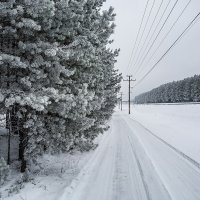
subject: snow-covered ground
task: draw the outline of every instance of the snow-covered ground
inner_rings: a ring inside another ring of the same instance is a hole
[[[192,151],[193,143],[189,143],[194,140],[189,137],[195,137],[195,144],[197,148],[199,142],[198,129],[199,125],[198,120],[200,105],[184,105],[180,106],[164,105],[158,108],[156,104],[149,106],[135,106],[133,114],[130,116],[123,112],[117,111],[113,118],[110,132],[97,150],[94,157],[91,161],[80,174],[78,179],[76,180],[71,189],[67,187],[60,200],[70,199],[68,200],[113,200],[117,199],[122,200],[162,200],[166,199],[179,200],[200,200],[200,167],[198,161],[190,157],[188,149],[196,155],[197,151]],[[177,141],[173,143],[163,140],[172,137],[167,133],[175,130],[179,130],[175,132]],[[188,133],[184,129],[186,125],[192,133]],[[185,126],[181,127],[181,121],[184,121]],[[181,139],[181,132],[184,132],[184,138]],[[153,131],[148,129],[153,128]],[[189,147],[184,149],[184,146]],[[188,143],[185,145],[184,142]]]
[[[104,139],[104,140],[94,154],[90,161],[85,167],[73,185],[73,190],[66,189],[62,196],[59,200],[110,200],[162,200],[169,200],[170,196],[157,173],[151,161],[146,154],[143,148],[137,138],[132,132],[132,129],[128,126],[126,121],[120,113],[116,113],[113,118],[110,131]]]
[[[151,131],[136,121],[132,119],[126,115],[124,118],[128,126],[132,129],[132,133],[137,137],[146,153],[147,157],[152,161],[154,168],[162,181],[162,183],[165,187],[169,194],[171,199],[177,200],[181,199],[182,200],[199,200],[200,194],[200,190],[199,186],[200,182],[200,168],[199,164],[195,161],[190,159],[187,155],[181,152],[174,147],[162,140],[156,135]],[[148,169],[148,164],[146,166]]]
[[[149,129],[154,133],[167,142],[178,149],[197,161],[200,162],[200,104],[188,104],[178,105],[176,104],[164,105],[136,105],[132,106],[132,112],[131,117],[139,122]]]
[[[72,181],[76,178],[83,167],[87,162],[90,158],[93,152],[92,151],[84,153],[76,152],[72,154],[49,155],[45,155],[38,160],[41,164],[42,169],[32,169],[36,172],[32,174],[31,173],[29,182],[20,184],[22,179],[23,179],[20,174],[16,172],[17,161],[13,164],[15,167],[11,166],[11,174],[8,181],[4,185],[0,187],[0,200],[57,200],[62,194],[64,189],[70,185]],[[20,190],[18,189],[23,188]],[[19,192],[16,191],[19,190]]]
[[[42,159],[47,170],[42,172],[33,182],[27,183],[20,193],[4,200],[19,200],[23,199],[28,200],[118,200],[200,200],[200,157],[200,138],[199,134],[200,126],[200,105],[136,105],[132,107],[132,114],[128,116],[126,105],[123,112],[117,110],[111,122],[111,128],[102,138],[97,149],[93,152],[85,154],[76,154],[69,157],[62,155],[57,157],[46,156]]]

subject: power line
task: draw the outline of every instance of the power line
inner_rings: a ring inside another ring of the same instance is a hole
[[[134,51],[135,51],[136,46],[139,36],[141,30],[145,15],[146,15],[146,11],[150,0],[147,0],[147,1],[144,12],[142,18],[139,28],[138,32],[137,33],[136,39],[131,53],[130,59],[128,65],[128,69],[129,67],[130,66]]]
[[[182,11],[171,27],[169,31],[167,33],[163,38],[162,41],[161,41],[156,49],[151,55],[147,62],[148,64],[149,62],[153,57],[164,42],[175,26],[184,13],[191,2],[193,0],[189,0],[185,7],[184,7]]]
[[[155,4],[155,0],[153,0],[153,3],[150,10],[148,17],[147,16],[147,21],[146,22],[142,33],[140,39],[136,48],[135,55],[133,59],[133,62],[136,56],[140,45],[145,32],[147,27],[147,25],[149,21],[153,8]],[[129,68],[131,66],[130,64]]]
[[[142,50],[144,47],[150,34],[154,24],[159,13],[162,6],[164,0],[162,0],[160,4],[156,14],[152,22],[149,30],[143,44],[140,50],[136,60],[133,66],[134,67],[137,62],[140,55],[142,51]]]
[[[153,38],[154,35],[162,20],[170,4],[172,0],[169,0],[164,10],[163,11],[163,12],[155,28],[154,29],[153,33],[152,33],[150,38],[148,42],[144,51],[145,52],[150,43],[152,38]]]
[[[144,62],[149,53],[156,42],[156,40],[157,40],[159,36],[166,24],[168,20],[176,6],[179,0],[176,0],[176,1],[173,6],[164,22],[156,36],[150,46],[148,50],[144,56],[141,61],[143,62],[138,61],[140,62],[139,63],[137,71],[135,72],[136,74]]]
[[[135,86],[135,87],[139,85],[153,70],[166,56],[170,51],[183,37],[187,32],[188,31],[191,29],[194,24],[196,24],[197,20],[200,15],[200,11],[189,24],[179,36],[168,49],[162,56],[151,68],[137,83]]]
[[[136,74],[144,62],[149,53],[156,42],[156,40],[157,40],[159,36],[166,24],[168,20],[175,8],[179,0],[176,0],[176,1],[173,6],[164,22],[159,31],[154,39],[145,55],[143,57],[141,61],[139,61],[138,70],[137,69]]]

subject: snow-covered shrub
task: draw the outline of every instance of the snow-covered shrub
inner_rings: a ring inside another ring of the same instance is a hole
[[[7,179],[9,175],[9,171],[10,173],[9,167],[6,163],[3,157],[1,157],[0,160],[0,185],[2,185]]]
[[[8,191],[8,196],[12,195],[14,193],[19,193],[20,190],[24,188],[24,181],[23,183],[22,178],[17,179],[9,188]]]
[[[27,168],[23,174],[22,173],[21,180],[23,182],[28,182],[32,180],[33,180],[33,178],[31,174]]]
[[[25,183],[32,181],[33,179],[29,171],[28,170],[27,168],[24,173],[16,180],[15,181],[9,188],[8,191],[8,195],[12,195],[14,193],[18,193],[23,187],[24,189]]]
[[[93,142],[92,140],[84,139],[85,138],[77,140],[76,141],[76,149],[81,152],[83,152],[88,151],[92,149],[94,150],[98,145],[93,143]]]

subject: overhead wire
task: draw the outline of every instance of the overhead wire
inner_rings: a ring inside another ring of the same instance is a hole
[[[185,7],[183,9],[180,14],[174,22],[169,30],[165,35],[161,41],[158,46],[155,50],[151,55],[147,62],[146,61],[147,65],[150,61],[152,59],[159,49],[169,35],[175,26],[186,10],[190,4],[192,0],[189,0]],[[138,69],[138,71],[135,75],[136,77],[137,75],[141,70],[142,69],[141,67],[139,71]]]
[[[135,49],[137,44],[140,33],[142,27],[143,21],[144,23],[144,18],[146,14],[147,8],[150,0],[147,0],[147,3],[146,3],[142,18],[139,28],[137,34],[135,42],[133,46],[133,47],[129,61],[128,65],[128,69],[130,65],[132,60]]]
[[[135,56],[134,56],[132,61],[134,61],[136,56],[141,43],[143,37],[147,27],[147,25],[149,21],[150,17],[152,13],[153,8],[155,4],[155,0],[153,0],[153,4],[152,5],[148,16],[143,30],[139,41],[137,47],[136,46]]]
[[[142,57],[141,58],[139,61],[138,67],[135,73],[137,73],[140,68],[144,62],[152,48],[156,42],[159,36],[166,24],[175,8],[179,0],[176,0],[167,17],[159,30],[159,31],[151,44],[149,48],[148,47],[147,45],[147,47],[144,52],[145,52],[147,48],[148,48],[148,50],[144,56]]]
[[[151,32],[155,22],[160,11],[163,4],[164,0],[162,0],[157,11],[155,16],[150,26],[150,28],[147,34],[143,44],[142,47],[141,47],[137,57],[134,64],[133,63],[133,68],[137,62],[140,55],[144,47]]]
[[[150,69],[136,84],[134,87],[134,88],[136,87],[143,82],[143,81],[155,68],[166,56],[177,44],[183,37],[197,22],[200,15],[200,11],[193,19],[189,24],[184,30],[173,43],[161,57]]]
[[[153,37],[157,30],[157,29],[159,26],[168,8],[172,0],[169,0],[164,10],[163,9],[163,13],[162,13],[160,18],[157,24],[154,29],[154,31],[153,31],[149,40],[145,48],[144,53],[146,50],[146,49],[149,45]],[[137,68],[138,67],[134,68],[136,72]]]

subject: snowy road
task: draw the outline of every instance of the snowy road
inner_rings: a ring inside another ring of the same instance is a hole
[[[166,143],[153,135],[152,132],[147,129],[142,125],[127,115],[117,112],[114,116],[112,122],[111,129],[105,137],[91,159],[87,164],[77,179],[72,183],[71,187],[65,190],[60,200],[144,200],[199,200],[200,198],[200,169],[185,155],[180,153],[176,148],[166,144]]]

